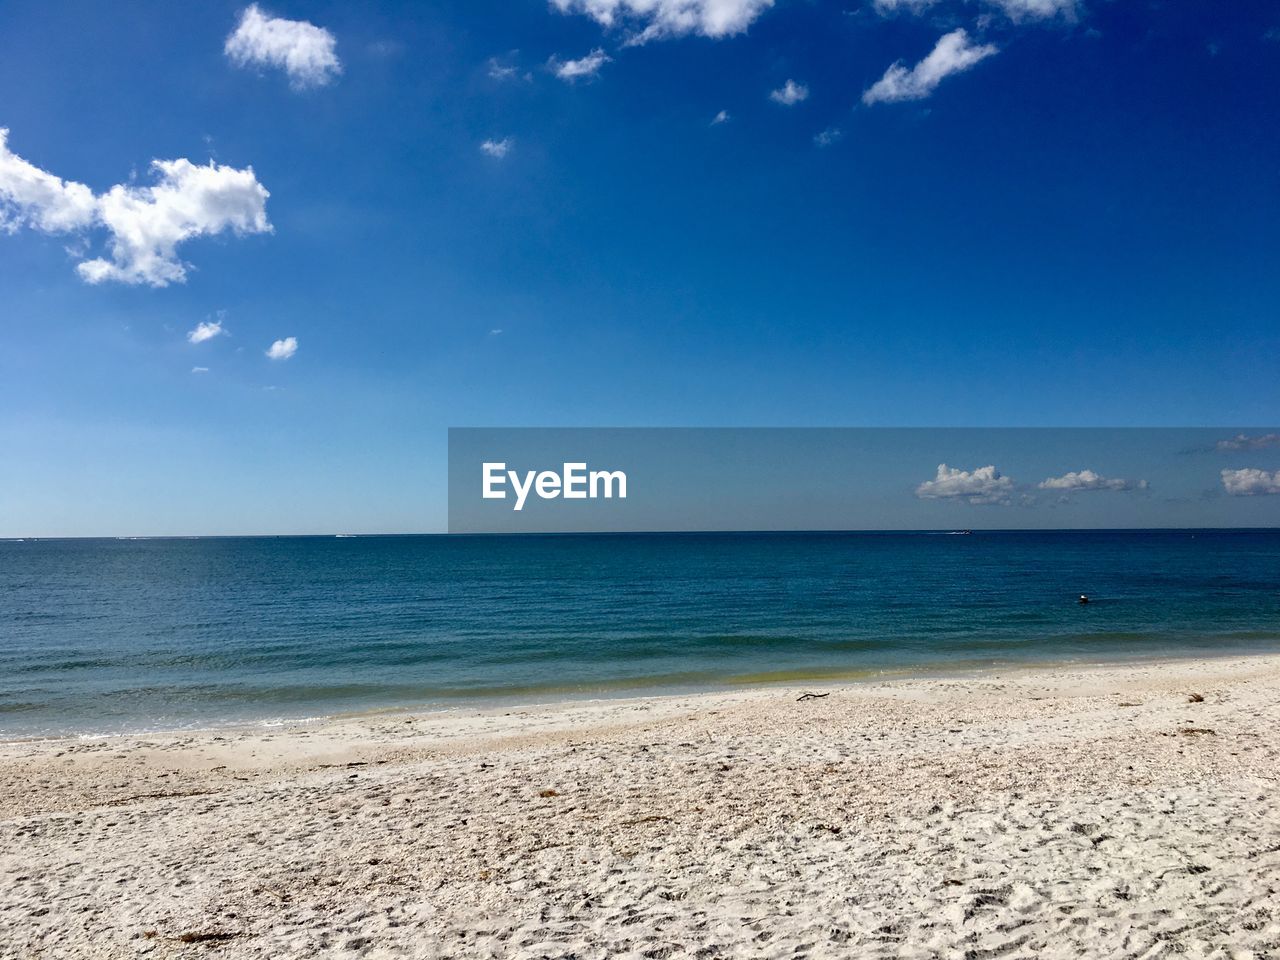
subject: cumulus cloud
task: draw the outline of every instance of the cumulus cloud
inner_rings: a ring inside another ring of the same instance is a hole
[[[742,33],[765,11],[773,6],[774,0],[551,0],[553,6],[563,13],[585,14],[607,28],[622,25],[638,28],[629,41],[634,45],[655,39],[693,34],[716,38]]]
[[[722,109],[715,115],[711,121],[711,125],[718,125],[729,122],[731,116],[728,111]]]
[[[923,499],[962,499],[971,504],[1000,504],[1007,503],[1014,487],[1012,479],[1002,475],[993,464],[968,471],[948,467],[944,462],[938,466],[935,479],[921,483],[915,490],[916,497]]]
[[[1246,468],[1237,470],[1225,469],[1221,470],[1221,479],[1224,490],[1228,495],[1239,496],[1273,495],[1280,494],[1280,470],[1271,472],[1255,468]]]
[[[513,138],[507,137],[500,140],[487,139],[480,144],[480,150],[487,155],[494,158],[499,159],[505,158],[511,150],[513,146]]]
[[[220,320],[218,321],[207,321],[198,323],[196,327],[187,334],[188,341],[195,345],[217,337],[225,332]]]
[[[241,235],[271,231],[264,207],[269,193],[257,180],[252,168],[237,169],[212,163],[200,167],[185,159],[166,161],[153,161],[151,167],[158,183],[143,187],[116,185],[98,199],[98,220],[110,232],[109,257],[83,261],[76,269],[90,284],[111,280],[134,284],[146,283],[156,287],[185,280],[187,267],[177,256],[176,246],[195,237],[216,235],[228,231]]]
[[[863,93],[864,104],[918,100],[927,98],[946,77],[969,69],[982,60],[998,52],[998,48],[993,45],[976,45],[971,42],[965,29],[959,28],[941,37],[931,52],[913,68],[908,68],[900,61],[890,66],[880,80]]]
[[[792,106],[805,100],[809,95],[809,88],[804,84],[797,83],[789,78],[783,86],[770,92],[769,97],[773,102],[788,106]]]
[[[283,339],[279,339],[273,342],[266,352],[266,356],[273,360],[285,360],[291,358],[296,354],[298,347],[298,341],[296,337],[289,336]]]
[[[12,234],[24,226],[48,233],[75,231],[89,226],[95,218],[97,205],[92,190],[83,184],[64,180],[36,167],[10,151],[7,142],[9,130],[0,127],[0,228]]]
[[[1252,436],[1241,433],[1231,438],[1218,441],[1215,446],[1217,451],[1223,452],[1248,451],[1280,446],[1280,434],[1272,433]]]
[[[596,77],[605,63],[611,62],[611,58],[601,49],[597,48],[585,56],[575,60],[560,61],[553,57],[549,62],[549,66],[557,77],[568,82],[573,82],[580,79],[591,79]]]
[[[268,16],[254,3],[243,11],[238,27],[227,39],[224,46],[225,55],[238,66],[266,66],[280,68],[289,76],[291,86],[299,90],[328,85],[343,71],[335,52],[336,40],[329,31],[306,21],[296,21]]]
[[[1107,478],[1089,469],[1078,471],[1070,471],[1059,477],[1048,478],[1038,484],[1040,489],[1066,492],[1092,490],[1126,491],[1136,488],[1142,489],[1146,487],[1146,481],[1139,481],[1136,485],[1127,480],[1119,478]]]
[[[100,228],[108,231],[108,256],[85,260],[76,266],[81,277],[91,283],[114,281],[160,287],[185,280],[188,265],[178,258],[177,247],[190,239],[230,232],[239,235],[272,231],[264,209],[269,193],[258,181],[251,167],[240,169],[213,163],[200,167],[185,159],[153,161],[150,168],[158,181],[150,187],[118,184],[99,196],[83,184],[66,181],[38,168],[12,153],[7,146],[7,130],[0,129],[0,227],[11,233],[24,226],[49,234],[63,233],[82,234]]]

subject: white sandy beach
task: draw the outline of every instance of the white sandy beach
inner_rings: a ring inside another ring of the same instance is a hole
[[[424,715],[387,714],[293,729],[1,744],[0,753],[0,955],[6,957],[771,957],[1263,957],[1280,955],[1280,656],[1111,667],[1041,669],[953,679],[899,680]],[[796,702],[805,689],[830,695]]]

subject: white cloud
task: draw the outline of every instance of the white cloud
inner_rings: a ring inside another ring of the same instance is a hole
[[[201,366],[194,366],[191,371],[192,374],[204,374],[209,372],[209,368]]]
[[[85,228],[93,222],[96,214],[96,200],[90,188],[81,183],[66,181],[36,167],[10,151],[7,144],[8,130],[0,127],[0,228],[12,234],[24,225],[47,233],[67,232]]]
[[[507,137],[500,140],[487,139],[481,143],[480,150],[487,155],[494,158],[499,159],[505,158],[511,150],[513,146],[513,138]]]
[[[874,0],[875,10],[883,15],[890,15],[905,11],[914,14],[919,14],[936,4],[939,0]]]
[[[1280,445],[1280,434],[1272,433],[1252,436],[1241,433],[1229,439],[1221,440],[1216,443],[1216,450],[1220,452],[1246,451],[1266,448]]]
[[[269,66],[281,68],[289,75],[291,86],[298,90],[328,85],[343,71],[335,50],[336,40],[329,31],[306,21],[296,21],[267,16],[255,3],[242,12],[239,25],[227,39],[224,48],[225,55],[238,66]]]
[[[923,499],[963,499],[972,504],[1006,504],[1013,489],[1013,479],[1003,476],[992,464],[969,471],[951,468],[944,463],[938,466],[935,479],[921,483],[915,490],[916,497]]]
[[[864,104],[917,100],[927,98],[947,76],[967,70],[982,60],[998,52],[998,48],[993,45],[975,45],[970,42],[967,32],[962,27],[942,36],[930,53],[910,70],[899,61],[888,68],[882,78],[863,93]]]
[[[589,16],[605,27],[612,27],[622,24],[633,24],[641,28],[628,42],[636,44],[653,39],[685,35],[691,33],[713,38],[723,37],[745,32],[752,22],[773,5],[774,0],[550,0],[561,13],[581,13]]]
[[[151,162],[158,181],[154,186],[115,185],[98,197],[84,184],[65,181],[23,160],[7,148],[7,130],[0,129],[0,227],[12,233],[24,225],[42,232],[82,234],[100,227],[109,232],[108,257],[83,261],[76,267],[81,277],[92,284],[109,280],[160,287],[184,280],[188,266],[177,257],[177,247],[186,240],[230,231],[239,235],[272,231],[264,209],[269,192],[258,182],[251,167],[240,169],[213,164],[198,166],[185,159]]]
[[[1246,468],[1235,470],[1225,469],[1221,470],[1221,480],[1225,491],[1228,495],[1239,496],[1271,495],[1280,494],[1280,470],[1271,472],[1255,468]]]
[[[729,122],[731,118],[731,116],[728,111],[722,109],[715,115],[711,121],[711,125],[718,125]]]
[[[805,100],[809,95],[809,90],[806,85],[797,83],[789,78],[783,86],[770,92],[769,97],[774,102],[787,106],[792,106]]]
[[[496,57],[489,58],[487,73],[489,78],[497,82],[530,82],[534,79],[532,73],[519,67],[517,59],[518,51],[512,51],[506,60]]]
[[[1107,478],[1089,469],[1068,472],[1059,477],[1048,478],[1038,484],[1040,489],[1062,491],[1106,490],[1121,491],[1133,489],[1135,485],[1124,479],[1116,478]],[[1136,485],[1140,488],[1145,488],[1145,481],[1141,481]]]
[[[116,185],[98,199],[98,220],[113,235],[109,243],[110,259],[99,258],[78,264],[79,274],[91,284],[111,280],[134,284],[145,283],[158,287],[185,280],[187,265],[177,258],[176,246],[195,237],[216,235],[229,230],[238,235],[271,232],[264,206],[270,193],[258,182],[251,167],[241,170],[212,163],[200,167],[185,159],[151,162],[159,181],[154,186],[142,187]]]
[[[1074,19],[1077,13],[1078,4],[1076,0],[987,0],[988,3],[1000,9],[1010,19],[1016,22],[1037,19],[1047,19],[1059,16]]]
[[[596,77],[605,63],[611,62],[611,58],[599,47],[583,57],[575,60],[559,61],[553,56],[549,62],[550,67],[556,76],[567,82],[573,82],[579,79]]]
[[[496,58],[490,58],[488,62],[488,75],[491,79],[499,81],[507,81],[516,79],[519,73],[518,69],[514,65],[504,64]]]
[[[205,321],[197,324],[196,328],[188,332],[187,337],[188,341],[194,344],[198,344],[219,336],[225,332],[220,321]]]
[[[1078,0],[984,0],[988,5],[996,7],[1011,20],[1018,22],[1062,16],[1068,19],[1074,19],[1078,11]],[[919,15],[935,7],[940,0],[873,0],[874,9],[883,16],[905,13]]]
[[[822,131],[814,136],[814,142],[817,146],[822,147],[830,146],[840,141],[843,137],[843,131],[838,127],[832,126]]]
[[[273,360],[285,360],[290,358],[296,354],[298,347],[298,341],[296,337],[291,336],[273,342],[266,352],[266,356]]]

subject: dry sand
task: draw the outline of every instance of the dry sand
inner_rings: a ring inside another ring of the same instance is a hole
[[[962,678],[888,681],[412,716],[387,714],[296,729],[0,744],[0,955],[7,957],[790,957],[1280,957],[1280,656],[1113,667],[1043,669]],[[830,695],[796,702],[804,688]]]

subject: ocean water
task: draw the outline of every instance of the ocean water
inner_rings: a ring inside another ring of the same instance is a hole
[[[239,538],[0,541],[0,737],[145,730],[266,722],[404,706],[427,708],[500,698],[519,701],[720,686],[780,679],[939,671],[1040,661],[1086,661],[1280,650],[1280,531],[1199,531],[941,533],[937,534],[735,534]]]

